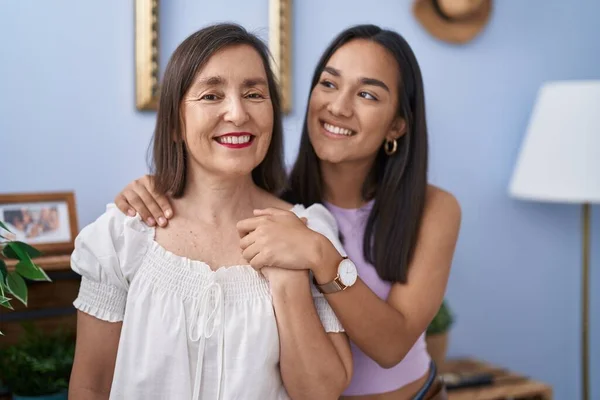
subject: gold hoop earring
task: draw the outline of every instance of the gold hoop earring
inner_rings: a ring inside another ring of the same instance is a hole
[[[398,144],[397,146],[397,141],[396,139],[392,140],[387,139],[384,145],[384,149],[385,153],[389,156],[393,155],[397,150]]]

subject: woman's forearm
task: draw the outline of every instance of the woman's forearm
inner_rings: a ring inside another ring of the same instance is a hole
[[[404,357],[419,337],[411,337],[406,318],[397,310],[385,301],[381,299],[359,278],[353,286],[343,291],[326,295],[327,300],[345,329],[351,340],[366,354],[384,368],[389,368],[399,363]],[[337,265],[342,258],[325,237],[325,241],[321,250],[315,253],[318,257],[314,264],[320,267],[313,270],[316,280],[320,283],[331,282],[337,275]]]
[[[413,346],[419,335],[412,338],[403,315],[386,302],[380,299],[362,280],[358,279],[352,287],[338,293],[327,295],[327,299],[350,338],[362,351],[384,368],[390,368],[399,363]]]
[[[324,330],[315,308],[308,280],[290,285],[272,285],[273,299],[280,339],[280,359],[281,371],[284,384],[290,396],[295,399],[337,399],[349,383],[351,376],[334,345]]]

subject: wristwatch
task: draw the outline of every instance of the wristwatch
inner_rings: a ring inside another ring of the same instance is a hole
[[[338,264],[337,275],[332,281],[321,285],[317,283],[316,279],[313,277],[315,285],[320,292],[324,294],[329,294],[345,290],[356,282],[358,275],[356,265],[347,257],[343,257],[342,261]]]

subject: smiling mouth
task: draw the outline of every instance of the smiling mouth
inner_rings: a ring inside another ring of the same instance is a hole
[[[242,148],[250,146],[253,143],[255,136],[251,134],[247,133],[240,134],[228,134],[213,138],[217,143],[226,147],[233,148]]]
[[[322,128],[325,130],[326,134],[327,133],[334,136],[343,137],[348,137],[352,136],[356,134],[356,132],[347,128],[340,127],[320,120]]]

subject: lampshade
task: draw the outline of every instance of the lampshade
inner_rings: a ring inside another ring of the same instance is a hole
[[[547,83],[540,89],[533,112],[526,131],[510,184],[509,192],[512,196],[527,200],[575,203],[593,203],[600,202],[600,80],[588,81],[567,81]]]

